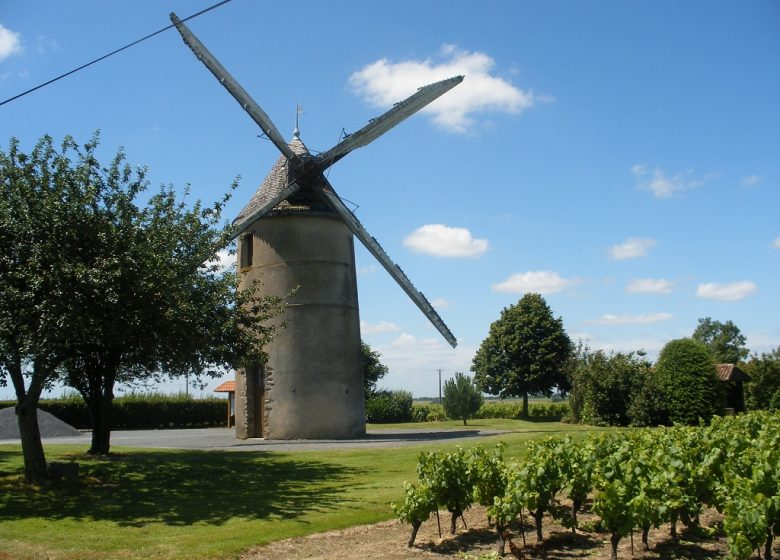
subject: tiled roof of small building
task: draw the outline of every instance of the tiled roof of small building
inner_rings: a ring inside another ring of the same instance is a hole
[[[722,381],[748,381],[752,378],[734,364],[717,364],[717,368],[718,378]]]
[[[214,389],[214,392],[235,392],[236,388],[234,379],[229,381],[225,381]]]
[[[289,177],[288,173],[289,169],[287,160],[284,156],[280,156],[268,175],[246,205],[239,213],[234,220],[234,224],[239,225],[248,217],[274,197],[278,195],[289,183]],[[310,152],[297,135],[289,144],[290,148],[294,153],[302,158],[310,157]],[[277,205],[276,209],[284,209],[290,205],[286,200]]]

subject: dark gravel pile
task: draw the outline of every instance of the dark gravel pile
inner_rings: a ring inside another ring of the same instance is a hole
[[[51,414],[40,409],[39,408],[37,414],[41,437],[70,437],[82,435],[80,431],[60,420]],[[13,407],[0,409],[0,440],[13,439],[19,439],[20,437],[16,414]]]

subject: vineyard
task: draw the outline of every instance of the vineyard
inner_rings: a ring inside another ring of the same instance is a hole
[[[597,516],[600,528],[610,534],[611,558],[617,558],[618,544],[624,538],[640,531],[642,546],[647,551],[652,545],[648,538],[651,529],[668,524],[671,539],[677,539],[680,524],[706,531],[722,531],[726,536],[730,558],[771,558],[773,539],[780,531],[780,414],[753,413],[732,417],[716,417],[709,426],[660,428],[592,436],[577,443],[566,436],[530,442],[526,456],[516,464],[508,464],[503,457],[501,443],[492,450],[477,447],[468,451],[459,448],[449,453],[435,451],[420,453],[417,469],[418,481],[404,483],[405,501],[391,506],[399,519],[412,526],[408,546],[413,546],[421,524],[434,516],[441,530],[440,509],[450,512],[449,532],[455,533],[458,521],[465,523],[463,512],[475,503],[486,506],[488,521],[496,534],[498,555],[504,555],[506,544],[517,557],[523,557],[522,547],[516,546],[518,538],[526,543],[526,534],[512,536],[510,526],[516,518],[524,519],[526,513],[534,520],[537,542],[543,538],[542,525],[545,513],[576,533],[578,529],[578,514],[587,503]],[[701,513],[711,507],[723,515],[722,528],[699,528]]]

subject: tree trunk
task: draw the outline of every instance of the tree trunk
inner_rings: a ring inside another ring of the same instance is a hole
[[[456,526],[457,518],[462,516],[463,515],[461,511],[452,511],[451,524],[450,532],[454,535],[456,532]]]
[[[537,537],[537,541],[540,542],[544,539],[543,538],[542,526],[543,520],[544,510],[540,507],[532,514],[535,520]]]
[[[524,419],[528,419],[529,417],[528,392],[524,390],[523,395],[522,406],[522,410],[521,417]]]
[[[112,368],[103,366],[104,360],[102,364],[94,362],[83,365],[78,377],[70,373],[68,382],[73,387],[77,389],[84,399],[89,413],[92,431],[91,448],[86,452],[91,455],[108,455],[110,450],[110,440],[112,409],[114,396],[113,391],[115,372]]]
[[[87,453],[91,455],[108,455],[110,450],[111,418],[113,398],[113,393],[111,389],[104,391],[98,391],[96,396],[93,397],[88,404],[89,411],[92,423],[92,435],[91,446]]]
[[[412,521],[412,531],[409,539],[407,543],[407,547],[412,547],[414,543],[419,529],[421,525],[422,521],[418,520]]]
[[[618,545],[621,537],[617,532],[613,532],[611,536],[611,556],[612,560],[617,560],[618,556],[617,555]]]
[[[25,478],[28,483],[39,484],[48,479],[47,466],[42,444],[37,414],[37,408],[43,386],[48,377],[49,373],[36,363],[33,370],[33,374],[29,389],[26,388],[22,368],[21,357],[12,358],[5,364],[12,381],[17,398],[16,412],[23,454]]]
[[[40,484],[48,479],[47,466],[39,429],[37,412],[38,396],[28,394],[16,407],[16,411],[23,453],[25,478],[27,482],[34,484]]]
[[[671,521],[670,536],[675,542],[678,540],[677,527],[677,522],[678,516],[677,512],[672,513]]]
[[[500,523],[496,523],[496,531],[498,538],[497,553],[499,557],[503,557],[505,553],[505,538],[506,528]]]
[[[463,425],[466,426],[467,426],[467,419],[465,416],[461,419],[463,420]]]
[[[764,560],[771,560],[772,556],[772,551],[773,535],[772,528],[768,526],[767,531],[767,538],[765,542],[764,553]]]
[[[571,529],[573,534],[576,534],[577,524],[578,526],[577,518],[577,514],[580,504],[578,500],[573,500],[572,505],[572,525]]]
[[[648,537],[650,528],[649,526],[642,528],[642,537],[643,549],[644,551],[648,551],[650,550],[648,541]]]

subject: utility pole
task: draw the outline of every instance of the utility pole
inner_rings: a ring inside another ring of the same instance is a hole
[[[439,404],[442,404],[442,400],[441,383],[441,375],[442,369],[438,369],[439,392]]]

